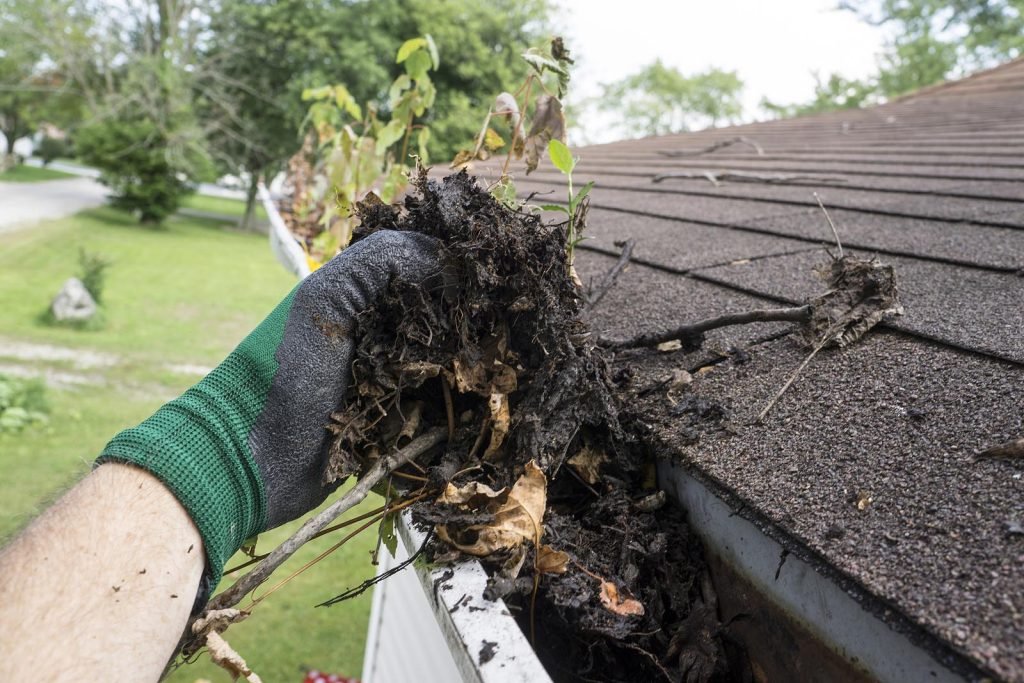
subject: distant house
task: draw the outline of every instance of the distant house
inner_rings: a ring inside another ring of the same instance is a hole
[[[881,677],[927,680],[985,677],[1024,682],[1024,455],[989,458],[975,453],[1024,436],[1024,58],[959,81],[936,86],[879,107],[580,148],[577,184],[595,179],[588,234],[577,264],[584,282],[610,268],[620,250],[614,241],[635,238],[634,264],[594,312],[595,326],[606,336],[620,337],[726,312],[801,302],[823,290],[813,271],[836,246],[813,191],[828,205],[847,253],[877,257],[895,267],[906,313],[848,349],[828,351],[813,361],[760,425],[753,420],[808,354],[778,324],[710,333],[703,353],[628,353],[616,361],[634,368],[634,386],[654,386],[676,368],[695,373],[688,393],[724,408],[725,422],[702,422],[656,391],[630,409],[649,425],[650,445],[690,479],[782,549],[759,579],[754,539],[719,539],[710,550],[734,565],[762,590],[782,585],[776,598],[835,650]],[[839,612],[814,616],[808,593],[817,590],[794,573],[813,569],[885,626],[868,640]],[[563,178],[549,166],[515,181],[522,192],[546,192],[544,202],[562,195]],[[888,632],[925,654],[919,660],[895,662],[912,656],[883,637]],[[723,618],[754,607],[725,595]],[[714,513],[690,509],[695,524],[714,525]]]

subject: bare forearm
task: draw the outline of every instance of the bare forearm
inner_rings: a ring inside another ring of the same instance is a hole
[[[0,680],[61,680],[71,676],[85,680],[124,681],[156,681],[174,650],[191,610],[204,565],[204,555],[200,536],[189,516],[163,484],[147,472],[125,465],[105,464],[95,470],[60,499],[0,553]]]

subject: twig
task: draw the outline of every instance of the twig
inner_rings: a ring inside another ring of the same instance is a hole
[[[800,374],[821,349],[831,340],[827,335],[810,353],[778,392],[761,411],[758,416],[756,422],[761,423],[772,408],[794,382]]]
[[[724,171],[719,173],[709,170],[704,171],[684,171],[661,173],[652,177],[652,183],[656,184],[668,179],[705,179],[717,187],[721,181],[730,181],[773,184],[786,184],[802,182],[843,183],[848,179],[834,176],[822,176],[791,174],[763,174],[740,171]]]
[[[713,152],[717,150],[738,144],[743,144],[751,147],[756,151],[759,156],[763,156],[765,153],[762,147],[755,141],[749,138],[741,136],[727,140],[718,142],[704,148],[696,150],[681,150],[659,151],[659,154],[669,157],[697,156]]]
[[[621,245],[622,251],[617,262],[604,276],[601,281],[591,292],[588,298],[588,304],[591,308],[595,307],[615,284],[618,278],[630,261],[632,253],[636,243],[634,239],[630,239],[622,243],[616,243]]]
[[[813,195],[826,218],[834,236],[838,251],[839,257],[840,259],[844,258],[843,249],[838,233],[837,229],[827,210],[821,200],[817,192],[812,192]]]
[[[810,319],[812,312],[811,304],[798,307],[774,309],[758,309],[741,313],[729,314],[685,325],[664,332],[642,334],[624,341],[598,340],[598,345],[614,350],[651,346],[674,340],[685,340],[698,343],[704,333],[710,330],[727,326],[763,322],[781,321],[804,322]]]
[[[317,605],[317,607],[327,607],[346,600],[356,597],[375,585],[401,571],[413,563],[425,550],[434,533],[433,529],[431,529],[418,550],[411,556],[397,565],[373,577],[362,582],[359,586],[349,589],[344,592]]]
[[[360,503],[374,486],[384,479],[390,472],[422,454],[445,439],[446,433],[445,428],[435,428],[423,434],[398,451],[382,457],[368,470],[348,492],[321,513],[310,519],[296,532],[273,551],[264,561],[237,581],[229,588],[210,601],[205,611],[235,606],[247,594],[267,579],[274,570],[290,557],[304,544],[343,513]]]

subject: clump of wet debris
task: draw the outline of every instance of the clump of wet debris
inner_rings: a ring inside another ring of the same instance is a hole
[[[536,214],[511,209],[495,200],[464,171],[438,182],[420,171],[403,206],[388,206],[372,197],[357,207],[360,224],[355,240],[383,229],[422,232],[442,244],[442,273],[421,287],[393,283],[382,303],[359,317],[352,390],[330,425],[335,435],[324,480],[332,483],[363,471],[367,463],[410,442],[426,430],[445,427],[449,438],[391,476],[385,495],[412,506],[415,521],[431,529],[429,553],[435,562],[477,557],[491,573],[487,597],[507,601],[555,681],[688,681],[742,680],[751,676],[746,654],[730,641],[728,625],[722,625],[700,545],[680,513],[657,488],[653,459],[620,411],[615,396],[628,377],[610,375],[608,356],[582,318],[584,298],[567,262],[565,224],[544,224]],[[802,322],[809,347],[850,343],[885,316],[899,312],[891,268],[845,256],[834,261],[826,277],[829,291],[803,308],[785,310],[780,320]],[[722,411],[689,398],[679,404],[680,413],[694,422],[694,439],[704,423],[722,423]],[[664,336],[646,335],[638,346]],[[751,319],[766,320],[762,310]]]
[[[584,296],[571,277],[565,249],[565,225],[544,224],[536,214],[512,210],[497,202],[464,171],[437,182],[420,173],[402,207],[367,200],[359,206],[358,240],[380,229],[415,231],[437,238],[442,244],[443,274],[421,287],[393,284],[384,302],[359,318],[352,390],[346,404],[332,417],[335,436],[325,479],[332,482],[361,471],[366,462],[407,443],[428,428],[446,427],[449,439],[391,477],[388,495],[403,500],[415,498],[414,519],[435,531],[429,550],[436,562],[468,556],[479,558],[491,572],[488,598],[505,598],[555,680],[731,680],[730,664],[700,579],[704,566],[700,546],[679,513],[656,488],[653,461],[621,425],[607,362],[581,316]]]

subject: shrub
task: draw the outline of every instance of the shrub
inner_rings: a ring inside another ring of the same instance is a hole
[[[189,172],[204,162],[208,165],[208,159],[190,159],[179,153],[171,153],[166,134],[153,122],[144,118],[124,119],[115,117],[102,120],[80,129],[76,137],[76,147],[83,162],[101,169],[101,181],[113,190],[113,205],[133,212],[142,223],[159,224],[176,211],[183,196],[190,192]]]
[[[48,419],[47,414],[49,408],[45,398],[45,385],[41,379],[23,380],[0,375],[0,434],[19,431],[28,426],[46,423]]]
[[[78,276],[89,293],[97,304],[102,303],[102,293],[104,285],[105,271],[112,263],[100,254],[93,254],[80,247],[79,256],[80,272]]]
[[[68,145],[65,140],[52,137],[46,135],[40,142],[35,151],[37,155],[41,158],[44,166],[46,166],[55,159],[67,155]]]

